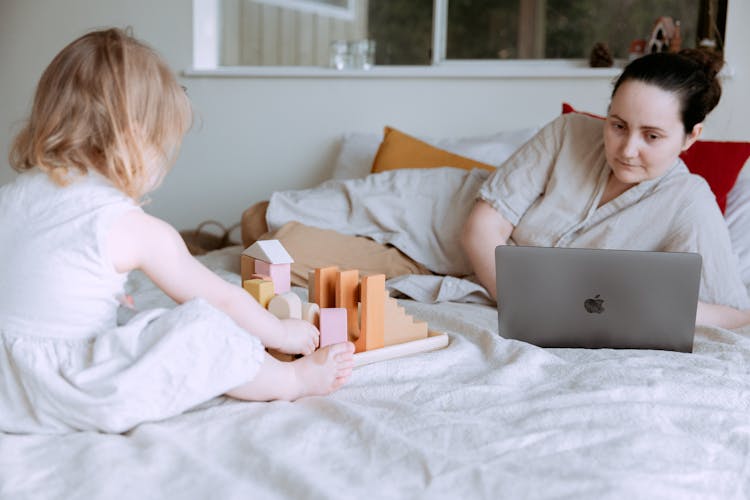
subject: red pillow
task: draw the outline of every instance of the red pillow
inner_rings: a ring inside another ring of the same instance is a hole
[[[712,141],[705,141],[697,140],[688,150],[681,153],[680,157],[692,173],[704,176],[715,196],[721,211],[725,211],[727,194],[734,185],[741,170],[750,155],[750,142]],[[562,114],[574,112],[601,119],[605,117],[577,110],[567,103],[562,103]]]

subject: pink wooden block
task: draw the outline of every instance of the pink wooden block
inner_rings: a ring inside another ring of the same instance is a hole
[[[275,287],[276,293],[282,293],[290,291],[290,264],[270,264],[270,275]]]
[[[290,280],[291,276],[290,269],[290,264],[271,264],[256,258],[254,268],[254,274],[270,276],[271,281],[273,281],[275,292],[279,294],[290,291]]]
[[[320,331],[320,347],[348,341],[347,326],[347,312],[346,308],[321,308],[319,317]]]
[[[259,275],[263,275],[270,276],[270,264],[264,261],[255,258],[254,265],[254,273]]]

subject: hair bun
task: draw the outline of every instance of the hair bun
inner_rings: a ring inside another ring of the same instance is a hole
[[[725,62],[721,53],[713,50],[700,48],[694,48],[690,49],[684,49],[679,52],[679,54],[693,61],[701,66],[709,79],[710,80],[715,78],[724,65]]]

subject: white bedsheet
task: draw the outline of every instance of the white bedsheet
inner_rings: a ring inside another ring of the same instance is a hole
[[[332,396],[305,398],[296,402],[250,403],[219,399],[168,421],[144,424],[123,435],[80,433],[58,436],[0,434],[0,498],[118,499],[413,498],[594,498],[729,499],[750,497],[750,329],[738,331],[698,328],[694,354],[652,351],[566,350],[543,349],[498,337],[495,308],[473,304],[425,304],[403,301],[409,312],[450,335],[450,345],[439,351],[357,367],[349,384]],[[168,300],[139,275],[130,283],[138,306],[170,304]],[[208,266],[236,270],[236,254],[222,252],[208,256]],[[236,273],[223,273],[226,278],[239,283]]]

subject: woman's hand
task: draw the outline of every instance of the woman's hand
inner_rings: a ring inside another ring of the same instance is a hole
[[[739,310],[726,306],[699,302],[698,305],[696,319],[696,325],[703,325],[714,326],[728,329],[732,329],[750,325],[750,310]]]
[[[307,321],[294,319],[286,319],[281,321],[283,329],[278,344],[277,350],[283,353],[308,355],[313,353],[318,346],[320,334],[317,328]]]

